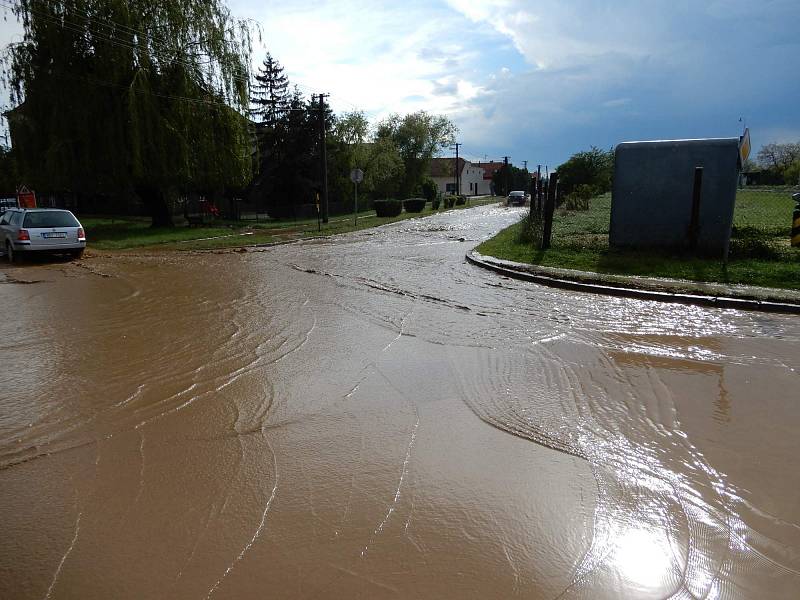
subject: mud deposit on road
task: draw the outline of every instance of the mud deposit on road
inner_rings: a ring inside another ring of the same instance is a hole
[[[239,253],[98,257],[85,263],[3,266],[0,395],[0,597],[17,599],[392,598],[790,598],[800,589],[800,359],[800,325],[797,318],[570,293],[506,279],[464,263],[464,252],[521,216],[518,210],[482,206],[335,238]]]

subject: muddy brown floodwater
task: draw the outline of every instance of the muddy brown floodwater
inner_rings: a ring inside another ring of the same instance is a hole
[[[329,239],[240,253],[142,254],[0,268],[0,599],[525,598],[794,598],[800,587],[800,321],[796,317],[695,307],[572,293],[503,278],[464,263],[464,252],[521,216],[519,210],[494,206],[458,211]]]

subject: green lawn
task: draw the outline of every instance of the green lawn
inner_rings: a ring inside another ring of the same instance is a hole
[[[202,237],[229,235],[232,231],[231,227],[175,228],[151,228],[149,219],[126,218],[118,219],[79,217],[85,228],[90,247],[106,250],[112,250],[177,242]]]
[[[779,288],[800,289],[800,249],[791,248],[789,241],[793,204],[789,192],[740,191],[737,196],[729,261],[726,268],[718,259],[699,259],[686,255],[664,252],[622,251],[608,248],[608,235],[610,220],[611,199],[609,194],[591,200],[589,211],[557,211],[554,219],[552,247],[545,251],[535,250],[530,244],[518,241],[523,223],[512,226],[477,248],[480,253],[518,262],[611,274],[663,277],[726,283],[738,283]]]
[[[165,250],[192,250],[237,247],[342,233],[374,227],[411,218],[431,215],[445,210],[433,211],[428,205],[422,213],[403,213],[396,217],[378,218],[372,210],[359,213],[357,225],[353,221],[352,215],[331,216],[328,224],[322,224],[320,230],[316,220],[284,220],[239,222],[217,221],[213,226],[195,227],[151,228],[149,219],[132,217],[116,218],[98,218],[79,216],[86,231],[89,247],[101,250],[120,250],[147,247],[158,247]],[[499,202],[498,198],[471,199],[468,206],[456,206],[453,210]]]

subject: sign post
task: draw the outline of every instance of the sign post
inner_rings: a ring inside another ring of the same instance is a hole
[[[23,186],[17,190],[17,203],[20,208],[37,208],[35,193],[27,188],[26,186]]]
[[[750,155],[751,147],[749,128],[746,128],[743,134],[740,139],[739,149],[740,155],[740,168],[743,169],[745,163]]]
[[[357,226],[357,219],[358,205],[357,196],[358,184],[363,181],[364,173],[361,169],[355,168],[351,171],[350,176],[351,180],[354,184],[355,189],[354,192],[354,226],[358,227]]]
[[[320,201],[319,192],[317,192],[316,195],[316,209],[318,221],[318,232],[321,232],[320,207]]]

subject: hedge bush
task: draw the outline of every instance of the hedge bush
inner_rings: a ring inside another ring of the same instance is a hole
[[[468,198],[464,195],[457,195],[455,204],[458,205],[465,205]]]
[[[456,196],[450,195],[448,195],[443,198],[445,206],[447,209],[451,208],[456,205],[455,204],[457,199]]]
[[[388,199],[376,200],[374,203],[374,208],[378,217],[393,217],[398,216],[402,213],[403,204],[400,200]]]
[[[441,198],[437,195],[431,202],[431,209],[434,211],[439,210],[439,209],[441,202]]]
[[[426,202],[425,198],[410,198],[403,201],[403,207],[406,212],[413,213],[419,213],[423,211],[425,206]]]
[[[438,195],[438,186],[434,180],[430,177],[426,177],[422,182],[421,187],[422,196],[428,201],[432,202]]]

